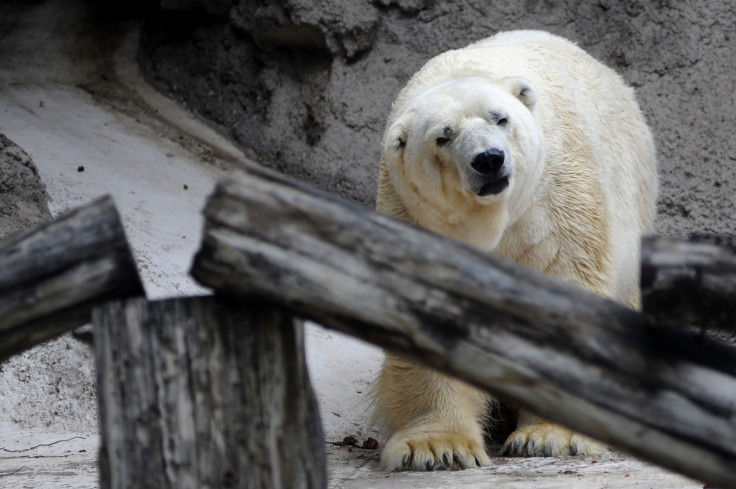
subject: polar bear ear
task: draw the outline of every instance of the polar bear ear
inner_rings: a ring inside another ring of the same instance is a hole
[[[531,110],[537,102],[537,93],[535,89],[529,81],[522,77],[507,77],[502,80],[503,84],[508,88],[512,95],[521,101],[525,106]]]
[[[403,153],[404,148],[405,148],[408,135],[408,129],[401,118],[392,124],[386,134],[384,142],[385,150],[390,150],[399,153]]]

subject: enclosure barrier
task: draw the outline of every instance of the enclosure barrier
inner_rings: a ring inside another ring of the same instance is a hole
[[[96,350],[102,431],[100,469],[103,488],[186,489],[213,488],[326,488],[325,451],[317,404],[307,375],[302,328],[288,313],[242,301],[235,303],[211,297],[149,302],[139,299],[110,303],[95,309]]]
[[[734,310],[731,306],[736,258],[730,242],[644,240],[642,255],[643,315],[544,275],[345,202],[262,169],[244,166],[244,176],[220,183],[206,205],[204,238],[191,272],[197,280],[216,291],[217,297],[148,302],[143,298],[111,301],[140,293],[121,288],[71,307],[35,301],[33,317],[55,317],[63,310],[80,322],[89,318],[89,302],[99,303],[94,313],[102,434],[101,479],[102,488],[185,488],[192,487],[314,488],[326,486],[323,439],[305,364],[301,327],[291,316],[309,318],[455,376],[557,422],[666,467],[724,488],[736,489],[736,360],[733,348],[681,327],[686,320],[733,330]],[[0,243],[0,271],[10,258],[23,261],[30,234],[12,240],[15,253],[6,253],[7,242]],[[17,272],[16,283],[0,281],[0,305],[24,284]],[[108,260],[103,268],[126,269],[128,260]],[[12,330],[30,328],[34,321],[23,319],[12,324]],[[42,338],[69,327],[75,321],[67,321]],[[28,333],[25,347],[37,340]],[[0,334],[9,329],[0,321]]]
[[[302,316],[376,344],[396,353],[449,373],[559,423],[674,470],[726,487],[736,487],[736,354],[724,345],[648,325],[643,316],[618,304],[523,267],[344,202],[261,169],[248,167],[246,179],[220,183],[206,206],[203,245],[194,263],[193,274],[200,282],[223,293],[264,297]],[[648,282],[662,290],[668,272],[656,269],[662,258],[662,241],[652,249],[644,241]]]
[[[143,288],[116,209],[110,197],[105,197],[53,221],[0,241],[0,362],[29,347],[89,322],[92,309],[95,305],[111,299],[144,295]]]

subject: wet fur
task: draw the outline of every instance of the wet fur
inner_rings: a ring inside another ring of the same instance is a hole
[[[411,224],[419,225],[518,262],[634,308],[638,307],[638,251],[640,235],[652,229],[657,182],[652,138],[630,90],[618,76],[563,39],[536,31],[506,34],[433,59],[413,77],[394,103],[387,127],[384,153],[380,162],[377,210]],[[428,175],[417,177],[416,164],[403,160],[411,149],[411,117],[405,115],[413,100],[447,78],[469,73],[502,80],[509,76],[525,76],[539,92],[539,101],[530,109],[543,136],[543,148],[530,141],[513,141],[521,178],[529,159],[543,166],[540,174],[529,178],[523,198],[513,199],[523,188],[510,188],[511,197],[485,201],[467,196],[452,165],[430,150],[426,151]],[[483,430],[487,423],[489,396],[456,380],[388,355],[376,388],[376,420],[390,434],[382,454],[382,466],[387,470],[425,470],[481,466],[490,463],[483,444]],[[600,452],[603,446],[522,410],[516,428],[503,447],[504,454],[520,456],[581,454]]]

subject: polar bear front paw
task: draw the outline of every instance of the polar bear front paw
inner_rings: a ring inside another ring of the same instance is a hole
[[[505,456],[540,457],[575,455],[590,455],[602,453],[607,450],[605,446],[593,440],[551,423],[538,423],[519,428],[508,437],[501,450],[501,454]]]
[[[424,471],[441,470],[458,470],[489,465],[490,459],[485,451],[482,438],[475,437],[458,431],[424,431],[415,428],[400,431],[391,436],[386,443],[381,456],[381,468],[387,471],[404,470]]]

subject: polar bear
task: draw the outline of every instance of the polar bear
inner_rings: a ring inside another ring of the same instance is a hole
[[[510,259],[634,308],[639,306],[638,280],[640,235],[652,230],[657,187],[654,141],[631,90],[618,75],[567,40],[541,31],[518,31],[501,33],[462,49],[446,52],[429,61],[406,85],[392,106],[384,136],[376,207],[380,212],[458,240],[476,248]],[[470,386],[388,354],[376,385],[375,418],[390,434],[380,457],[385,470],[425,470],[482,466],[489,463],[483,439],[489,396]],[[588,439],[522,410],[515,429],[501,449],[507,455],[540,456],[595,453],[603,447]]]

